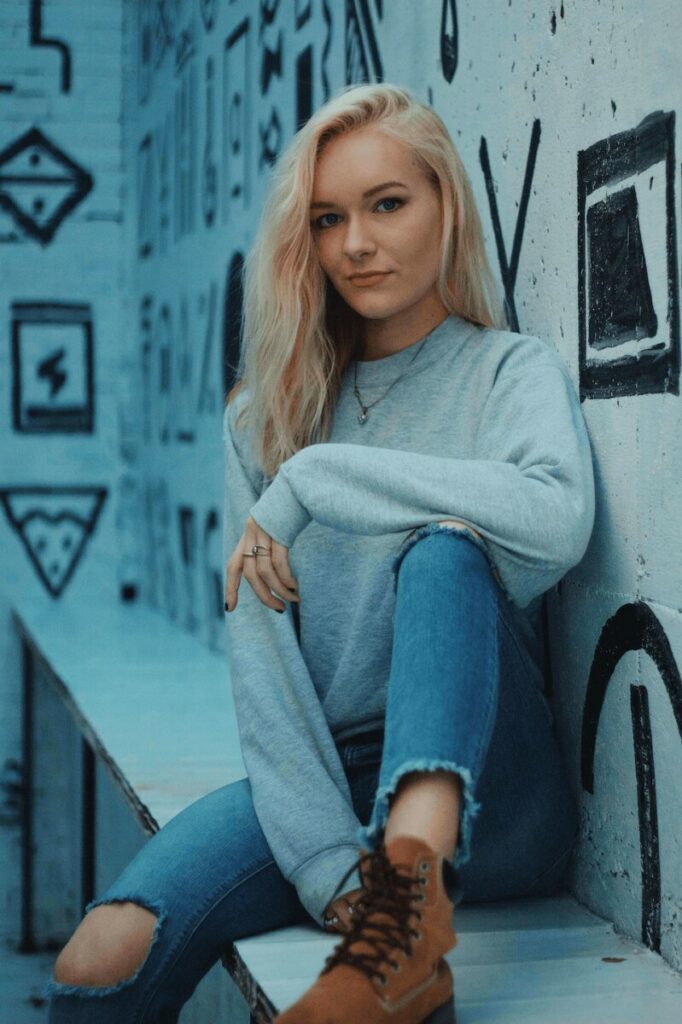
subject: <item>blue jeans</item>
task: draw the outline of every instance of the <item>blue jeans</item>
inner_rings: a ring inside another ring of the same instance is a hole
[[[416,530],[394,561],[396,597],[392,654],[384,728],[337,743],[359,821],[358,844],[376,848],[386,822],[389,796],[404,772],[444,768],[460,773],[463,797],[454,867],[454,904],[551,893],[557,888],[569,859],[578,828],[578,810],[568,782],[553,729],[553,718],[542,690],[542,675],[515,635],[513,611],[492,572],[482,540],[468,532],[431,523]],[[244,777],[197,800],[165,825],[145,845],[108,890],[86,908],[113,901],[135,901],[156,913],[157,924],[147,958],[133,975],[113,986],[92,988],[48,983],[50,1023],[174,1022],[196,986],[231,941],[285,926],[313,921],[278,868],[254,811],[249,781]]]

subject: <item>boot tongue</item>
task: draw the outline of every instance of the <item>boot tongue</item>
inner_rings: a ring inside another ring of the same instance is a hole
[[[417,856],[422,855],[433,856],[434,851],[424,839],[411,835],[399,835],[390,841],[385,847],[387,857],[393,865],[402,869],[400,873],[408,873],[412,872]]]

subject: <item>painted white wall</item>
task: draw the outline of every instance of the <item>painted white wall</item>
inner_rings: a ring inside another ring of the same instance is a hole
[[[682,553],[678,539],[680,403],[679,392],[679,168],[674,151],[681,84],[675,72],[682,34],[675,0],[561,3],[425,0],[341,4],[326,0],[262,4],[246,0],[126,0],[127,56],[123,70],[124,137],[121,150],[120,19],[115,2],[85,6],[44,3],[45,34],[69,40],[73,55],[73,95],[59,93],[57,51],[29,46],[23,5],[0,9],[0,33],[10,41],[16,94],[0,97],[0,145],[5,146],[36,122],[95,177],[95,187],[44,247],[0,209],[4,271],[0,286],[5,327],[1,379],[14,382],[10,342],[11,302],[58,298],[91,306],[95,340],[97,425],[93,435],[27,434],[13,428],[11,384],[4,389],[2,486],[87,484],[109,488],[98,525],[59,601],[85,586],[111,600],[125,581],[138,585],[144,600],[218,650],[223,643],[220,532],[222,478],[221,417],[225,359],[235,368],[239,299],[229,276],[252,239],[271,165],[303,120],[344,82],[380,78],[406,85],[442,115],[459,149],[477,197],[493,266],[506,284],[510,327],[545,338],[562,355],[580,392],[595,456],[598,518],[584,561],[547,596],[552,640],[552,685],[563,749],[583,811],[582,835],[570,880],[579,898],[682,968],[682,803],[680,793],[682,706],[679,672]],[[14,594],[43,587],[6,515],[0,522],[6,564],[2,588],[5,611]],[[3,661],[1,749],[15,754],[18,746],[18,692],[9,638]],[[597,727],[593,756],[582,755],[584,707],[601,685],[607,686],[600,713],[588,702],[587,723]],[[631,687],[649,707],[652,756],[647,756],[646,721],[633,742]],[[581,773],[582,760],[594,764],[594,792]],[[17,910],[8,889],[5,909]],[[5,826],[0,844],[16,834]]]

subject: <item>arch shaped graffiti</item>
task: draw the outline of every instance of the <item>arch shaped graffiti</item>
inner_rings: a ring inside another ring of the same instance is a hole
[[[651,657],[657,667],[669,698],[679,733],[682,740],[682,680],[664,629],[650,607],[643,602],[637,601],[622,606],[605,624],[601,632],[590,671],[582,717],[581,756],[581,782],[584,789],[594,794],[594,760],[597,732],[606,692],[618,662],[629,651],[642,650]],[[637,790],[642,880],[642,941],[655,952],[660,952],[660,864],[657,808],[652,736],[647,689],[642,685],[630,684],[630,698]]]

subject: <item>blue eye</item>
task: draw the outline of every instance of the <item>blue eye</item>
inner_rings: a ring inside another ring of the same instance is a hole
[[[379,201],[378,205],[385,202],[393,202],[398,204],[399,206],[403,204],[404,200],[398,197],[386,197]],[[395,212],[395,210],[389,210],[388,212]]]
[[[389,197],[385,197],[378,201],[376,205],[379,206],[383,203],[390,202],[398,204],[395,208],[383,211],[387,213],[393,213],[404,204],[405,200],[396,196],[391,196]],[[323,224],[322,222],[325,217],[338,216],[338,215],[332,213],[328,214],[325,214],[313,221],[312,226],[322,230],[335,226],[334,224]]]

